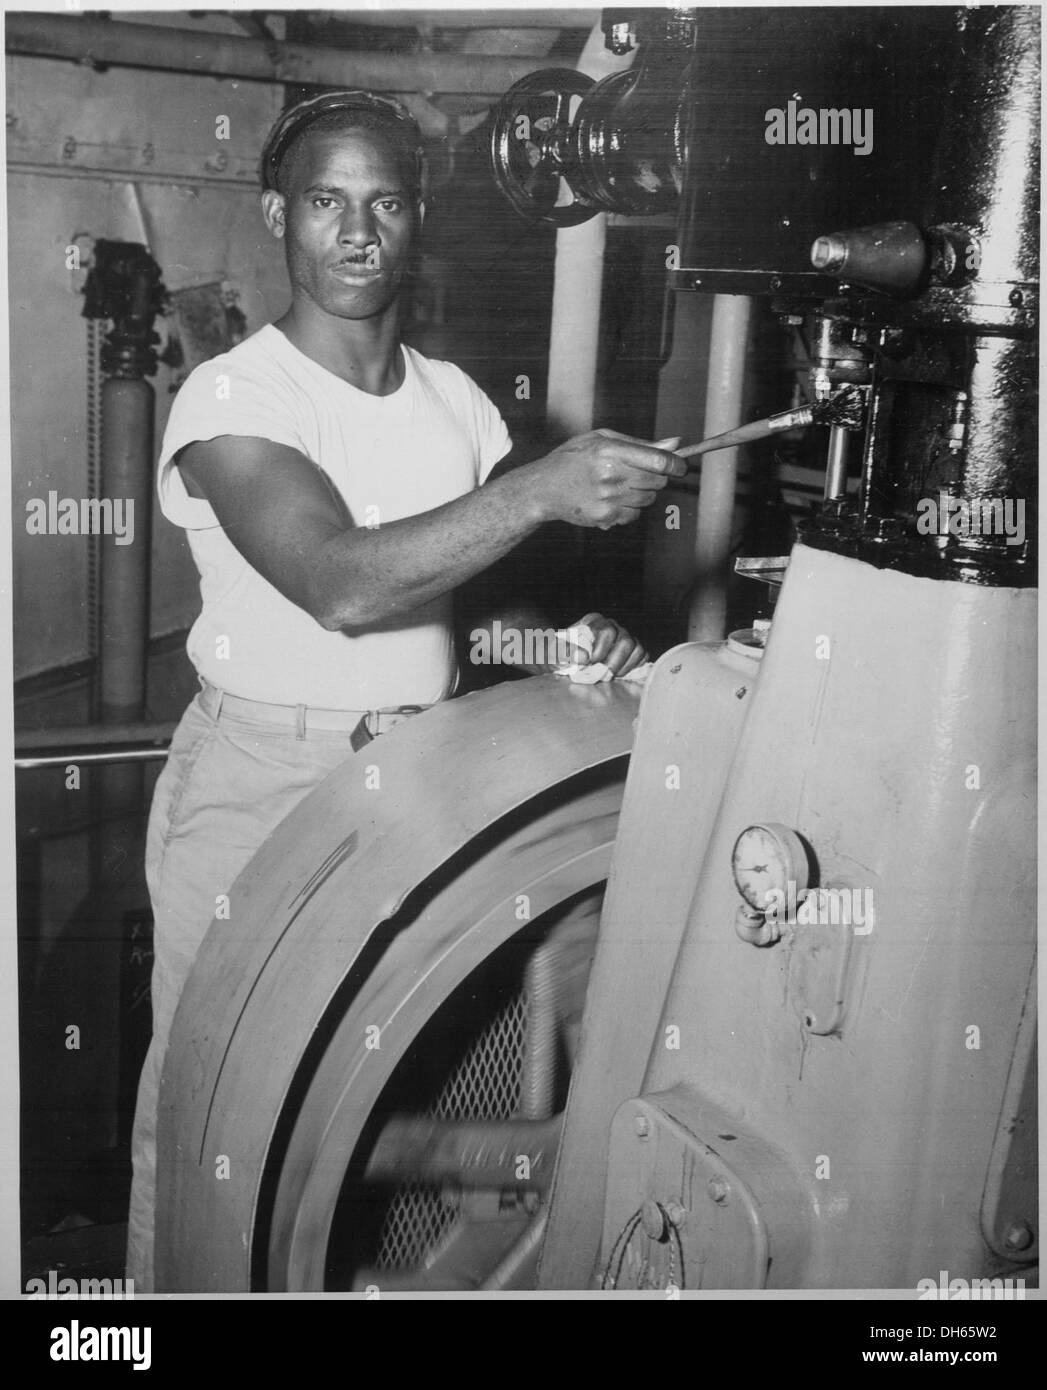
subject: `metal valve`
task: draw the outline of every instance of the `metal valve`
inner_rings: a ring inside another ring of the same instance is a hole
[[[609,76],[598,83],[571,69],[550,69],[530,74],[510,88],[495,109],[489,150],[497,185],[517,212],[526,219],[564,227],[580,224],[602,211],[633,215],[651,215],[676,209],[686,155],[684,89],[650,90],[644,81],[644,69],[639,67]]]

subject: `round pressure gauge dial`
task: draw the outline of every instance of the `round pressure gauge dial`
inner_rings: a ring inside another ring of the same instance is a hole
[[[768,895],[773,891],[784,895],[777,901],[784,902],[790,898],[789,887],[792,883],[792,901],[808,887],[809,868],[806,850],[798,835],[787,827],[774,823],[751,825],[739,835],[732,853],[732,872],[737,889],[748,906],[755,911],[764,912],[773,900]]]

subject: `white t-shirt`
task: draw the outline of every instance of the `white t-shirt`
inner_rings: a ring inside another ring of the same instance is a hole
[[[187,653],[200,674],[217,687],[241,697],[276,703],[351,710],[436,702],[451,693],[457,678],[451,622],[452,598],[447,594],[380,630],[359,635],[328,631],[263,578],[235,549],[207,501],[190,497],[174,458],[188,444],[225,435],[265,438],[301,451],[329,477],[355,525],[382,524],[433,509],[478,487],[511,446],[505,423],[490,399],[454,364],[429,359],[404,346],[405,379],[397,392],[381,398],[359,390],[300,352],[278,328],[268,324],[229,352],[195,368],[174,401],[161,449],[158,485],[161,508],[167,518],[185,529],[199,573],[203,610],[189,633]]]

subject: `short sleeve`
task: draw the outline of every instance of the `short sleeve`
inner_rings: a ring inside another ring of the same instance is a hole
[[[223,356],[197,366],[180,389],[171,409],[160,452],[157,486],[162,513],[174,524],[193,530],[220,525],[209,502],[189,496],[174,459],[189,444],[228,435],[267,439],[304,452],[294,412],[281,391],[257,369],[242,366]]]
[[[486,481],[496,464],[511,450],[512,444],[508,429],[499,410],[482,389],[465,372],[460,372],[461,379],[467,388],[470,424],[475,442],[477,462],[477,485]]]

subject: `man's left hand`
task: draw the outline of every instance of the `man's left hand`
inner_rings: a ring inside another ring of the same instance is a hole
[[[576,659],[582,664],[601,662],[607,666],[615,677],[625,675],[648,659],[646,650],[623,626],[595,611],[584,616],[571,626],[588,626],[594,634],[593,650],[586,656],[579,651]]]

